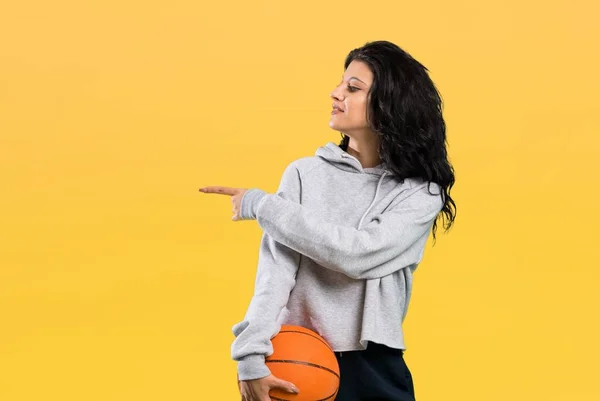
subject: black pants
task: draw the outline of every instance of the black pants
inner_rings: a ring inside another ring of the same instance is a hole
[[[365,351],[336,352],[340,370],[340,387],[335,401],[415,401],[414,387],[411,373],[404,360],[402,350],[394,349],[378,344],[370,342]]]

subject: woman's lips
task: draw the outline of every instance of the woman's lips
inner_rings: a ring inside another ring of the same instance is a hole
[[[333,109],[331,113],[333,115],[339,113],[344,111],[340,108],[336,106],[333,106]]]

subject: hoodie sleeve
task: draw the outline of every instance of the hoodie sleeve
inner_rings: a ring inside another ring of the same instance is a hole
[[[271,339],[279,330],[278,317],[287,303],[291,291],[295,284],[295,278],[300,259],[300,254],[276,241],[266,233],[263,233],[260,244],[257,273],[254,293],[243,320],[233,326],[232,330],[235,337],[231,347],[231,353],[232,359],[238,362],[238,376],[240,380],[250,380],[265,377],[271,373],[265,363],[265,357],[273,353]],[[278,198],[298,205],[300,201],[300,189],[299,180],[295,170],[288,167],[283,174],[277,193]]]
[[[403,194],[391,209],[377,216],[359,230],[350,226],[335,224],[323,220],[306,207],[286,200],[275,194],[268,194],[259,189],[252,189],[243,208],[250,212],[247,217],[256,219],[261,228],[275,240],[312,259],[321,266],[339,272],[356,279],[369,279],[383,277],[403,268],[420,262],[423,248],[435,219],[443,206],[439,190],[429,194],[428,184],[425,183],[410,190],[408,194]],[[436,184],[432,183],[430,187],[440,189]]]

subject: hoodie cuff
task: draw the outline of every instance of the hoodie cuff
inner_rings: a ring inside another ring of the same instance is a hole
[[[247,220],[256,219],[256,212],[261,202],[267,194],[266,192],[260,189],[256,188],[251,188],[246,191],[243,196],[241,201],[240,214],[240,219]]]
[[[238,380],[253,380],[263,378],[270,375],[271,372],[265,363],[265,359],[264,355],[253,354],[245,357],[238,362]]]

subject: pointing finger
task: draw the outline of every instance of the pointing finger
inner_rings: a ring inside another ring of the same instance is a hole
[[[226,187],[220,186],[207,186],[209,187],[204,187],[199,189],[200,192],[207,193],[213,193],[227,195],[233,196],[237,194],[238,190],[237,188]]]

